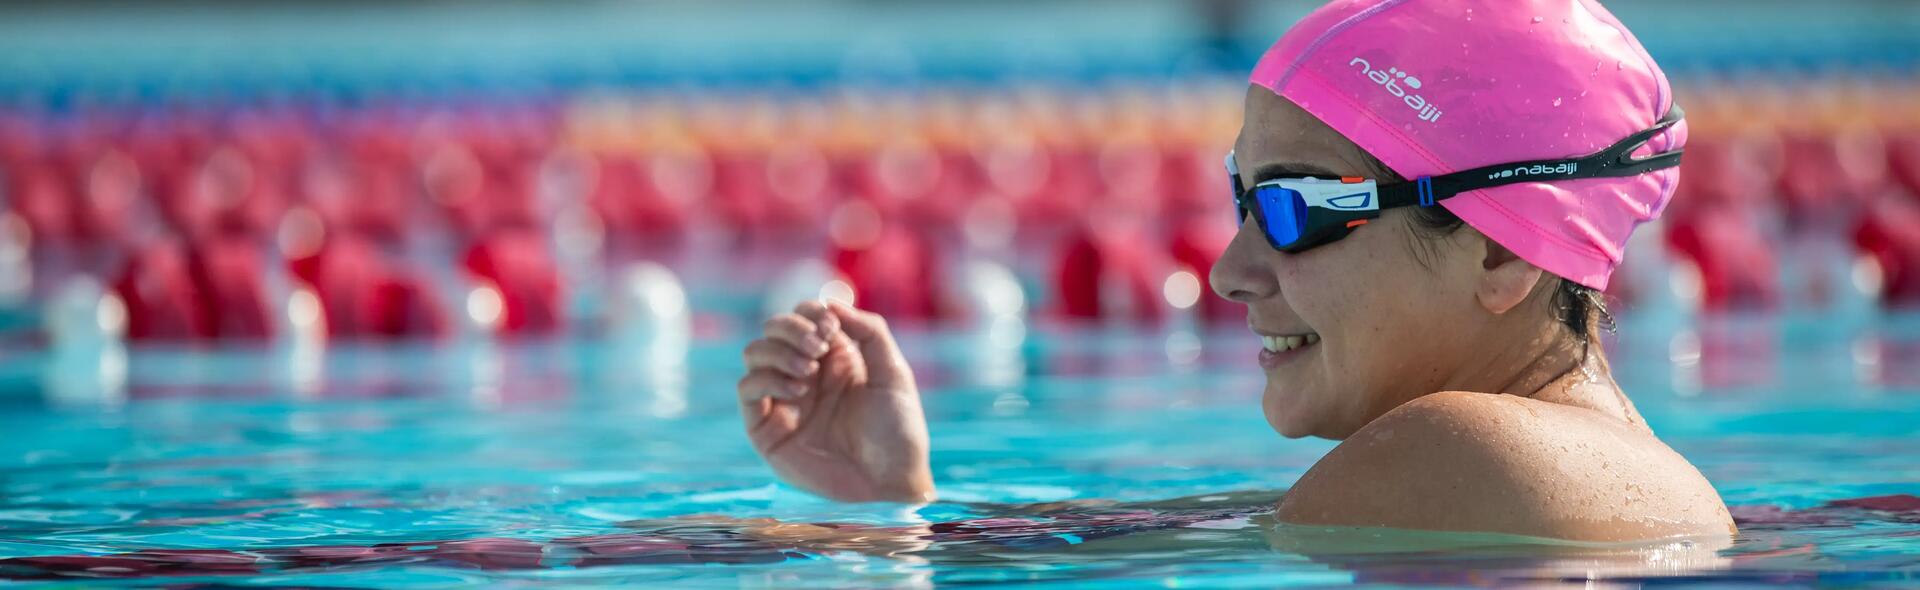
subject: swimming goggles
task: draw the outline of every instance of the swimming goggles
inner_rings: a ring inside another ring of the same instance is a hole
[[[1437,176],[1422,176],[1412,181],[1380,185],[1374,180],[1357,177],[1324,178],[1306,175],[1292,175],[1261,181],[1250,189],[1245,188],[1232,151],[1224,159],[1237,205],[1237,223],[1252,215],[1274,249],[1295,254],[1344,238],[1350,231],[1380,216],[1381,210],[1412,206],[1429,206],[1464,192],[1524,182],[1542,182],[1589,178],[1631,176],[1679,165],[1683,149],[1676,149],[1642,158],[1633,158],[1633,152],[1684,117],[1682,109],[1676,104],[1655,126],[1634,134],[1597,153],[1570,159],[1528,161],[1486,166]]]

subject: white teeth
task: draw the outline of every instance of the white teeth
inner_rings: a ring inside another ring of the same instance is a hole
[[[1278,337],[1261,335],[1262,343],[1265,350],[1272,352],[1283,352],[1304,346],[1318,343],[1319,337],[1315,334],[1309,334],[1302,336],[1294,336]]]

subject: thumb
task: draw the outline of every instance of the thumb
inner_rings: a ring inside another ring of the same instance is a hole
[[[894,339],[884,317],[876,313],[860,310],[841,302],[834,301],[829,303],[830,310],[840,321],[840,329],[857,347],[867,364],[869,385],[881,387],[899,386],[914,387],[911,370]]]

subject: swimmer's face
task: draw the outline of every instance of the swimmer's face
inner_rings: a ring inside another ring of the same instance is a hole
[[[1211,286],[1220,296],[1248,305],[1248,322],[1257,333],[1273,336],[1301,336],[1318,342],[1288,352],[1259,354],[1267,378],[1262,407],[1270,424],[1284,436],[1343,438],[1399,404],[1444,388],[1473,364],[1475,344],[1487,337],[1486,312],[1475,297],[1486,270],[1479,270],[1486,252],[1484,239],[1469,227],[1440,238],[1418,232],[1407,209],[1391,210],[1341,240],[1293,255],[1270,248],[1256,222],[1248,218],[1210,273]],[[1244,124],[1234,148],[1245,187],[1272,177],[1276,172],[1379,178],[1387,171],[1372,168],[1364,151],[1303,109],[1263,88],[1252,87],[1246,98]]]

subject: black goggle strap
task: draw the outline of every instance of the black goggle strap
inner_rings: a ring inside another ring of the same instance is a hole
[[[1431,206],[1438,201],[1470,191],[1526,182],[1545,182],[1572,179],[1633,176],[1679,165],[1684,149],[1677,149],[1636,159],[1633,154],[1656,135],[1670,128],[1684,117],[1684,111],[1675,103],[1662,119],[1653,126],[1629,136],[1601,151],[1580,158],[1539,160],[1491,165],[1431,177],[1423,176],[1412,181],[1378,187],[1382,209],[1407,206]]]

